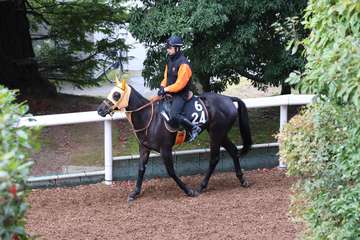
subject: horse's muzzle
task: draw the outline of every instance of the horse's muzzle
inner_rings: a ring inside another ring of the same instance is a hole
[[[111,110],[109,106],[109,105],[104,102],[103,102],[98,106],[97,111],[98,115],[102,116],[100,117],[104,117],[108,114],[110,114]]]

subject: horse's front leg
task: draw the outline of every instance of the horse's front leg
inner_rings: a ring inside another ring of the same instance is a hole
[[[180,188],[184,191],[187,196],[194,197],[199,195],[198,192],[195,191],[190,188],[183,182],[181,180],[176,174],[174,169],[172,155],[172,148],[170,147],[162,147],[160,153],[165,165],[167,172],[170,177],[174,179],[174,180]]]
[[[138,175],[137,179],[136,186],[133,192],[130,193],[128,197],[128,202],[130,202],[134,200],[140,195],[143,179],[148,161],[150,152],[150,150],[139,144],[139,149],[140,157],[139,162]]]

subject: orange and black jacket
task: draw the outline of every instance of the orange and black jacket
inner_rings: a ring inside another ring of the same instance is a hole
[[[177,94],[181,95],[188,92],[190,87],[190,83],[192,72],[190,65],[187,59],[184,55],[180,53],[179,55],[174,57],[173,59],[169,58],[166,67],[165,66],[164,78],[161,83],[161,86],[163,86],[165,91],[171,94]]]

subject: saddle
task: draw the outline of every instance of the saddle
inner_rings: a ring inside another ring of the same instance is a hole
[[[191,93],[184,107],[182,114],[184,116],[188,119],[195,125],[199,126],[202,130],[208,121],[208,113],[205,105],[203,101],[199,96],[195,96]],[[162,117],[165,121],[165,125],[169,132],[177,132],[177,136],[175,144],[181,144],[189,139],[189,134],[180,126],[175,126],[171,124],[170,119],[170,115],[172,100],[170,97],[161,101],[160,102],[160,112]]]

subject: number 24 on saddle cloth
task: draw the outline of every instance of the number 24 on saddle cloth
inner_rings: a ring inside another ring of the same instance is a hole
[[[194,124],[198,126],[203,130],[205,125],[208,121],[208,113],[205,105],[201,98],[197,96],[193,96],[190,100],[185,103],[184,109],[182,114]],[[177,132],[176,141],[175,139],[175,144],[181,144],[188,140],[188,135],[185,130],[172,127],[169,122],[170,120],[170,107],[171,103],[164,101],[161,106],[162,110],[161,109],[161,114],[165,121],[165,125],[169,132]]]

